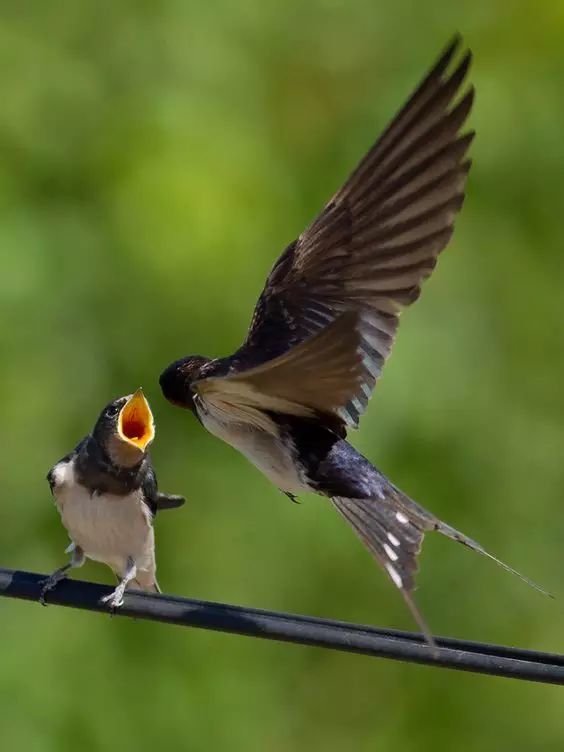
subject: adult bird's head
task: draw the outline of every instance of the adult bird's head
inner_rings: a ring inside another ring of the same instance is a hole
[[[159,381],[163,394],[168,401],[175,405],[195,412],[194,393],[191,387],[194,382],[206,375],[206,367],[213,361],[202,356],[188,356],[172,363],[161,373]]]
[[[131,467],[140,463],[146,454],[155,436],[155,428],[153,414],[141,388],[134,393],[117,399],[108,404],[101,413],[92,432],[92,436],[104,450],[116,466]]]

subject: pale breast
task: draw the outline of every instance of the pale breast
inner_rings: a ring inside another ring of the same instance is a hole
[[[204,412],[199,410],[199,414],[203,424],[207,430],[239,451],[281,490],[293,493],[297,493],[308,489],[302,474],[295,460],[295,454],[292,447],[284,445],[279,436],[273,435],[254,427],[238,423],[227,423],[218,419],[211,411]]]
[[[128,557],[132,557],[140,568],[150,568],[154,559],[154,536],[151,520],[150,512],[142,500],[141,491],[137,490],[126,496],[119,496],[108,494],[92,494],[75,480],[73,462],[57,466],[53,470],[53,494],[63,522],[72,540],[81,547],[89,558],[108,564],[116,571],[120,571]]]

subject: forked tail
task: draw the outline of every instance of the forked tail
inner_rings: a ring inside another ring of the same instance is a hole
[[[424,509],[385,479],[385,483],[381,487],[381,498],[361,499],[338,497],[332,497],[332,501],[372,554],[387,572],[390,578],[402,594],[411,612],[430,646],[437,649],[432,635],[415,602],[412,594],[415,587],[415,577],[418,566],[417,558],[426,532],[436,530],[446,536],[489,558],[540,592],[551,597],[550,593],[491,554],[476,542],[440,520]]]

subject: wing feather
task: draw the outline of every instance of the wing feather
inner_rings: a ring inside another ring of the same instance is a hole
[[[422,282],[433,272],[439,253],[446,247],[453,233],[455,218],[463,203],[465,185],[471,162],[465,157],[474,133],[460,134],[472,107],[475,92],[470,88],[458,98],[472,59],[468,51],[448,74],[461,43],[454,40],[317,219],[285,251],[274,266],[258,302],[247,338],[233,360],[235,371],[238,363],[262,363],[279,357],[308,341],[311,348],[314,336],[333,325],[347,310],[361,313],[358,349],[369,377],[348,404],[346,424],[356,426],[393,345],[400,311],[419,297]],[[273,399],[273,377],[278,387],[291,369],[285,362],[277,362],[275,370],[254,374],[244,388],[259,384]],[[289,403],[312,405],[309,392],[299,401],[289,385],[280,392]],[[299,352],[299,361],[307,372],[308,352]]]
[[[271,430],[268,416],[264,417],[264,413],[279,413],[326,420],[332,428],[343,423],[354,427],[358,419],[358,408],[362,407],[366,399],[366,392],[371,390],[374,378],[370,368],[372,355],[363,349],[365,329],[368,325],[358,312],[345,312],[319,332],[282,355],[254,368],[227,376],[205,378],[195,383],[194,389],[205,408],[223,412],[232,419],[236,416],[242,422],[259,426],[265,430]]]

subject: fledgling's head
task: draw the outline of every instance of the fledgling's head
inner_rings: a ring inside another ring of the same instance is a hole
[[[194,395],[191,386],[194,382],[206,376],[206,366],[213,361],[202,356],[190,356],[173,362],[160,375],[159,382],[164,396],[168,401],[177,406],[195,411],[193,399]]]
[[[118,398],[107,405],[100,414],[93,431],[92,435],[104,450],[114,464],[123,467],[131,467],[140,463],[146,454],[155,436],[155,428],[153,415],[141,387],[134,394]]]

